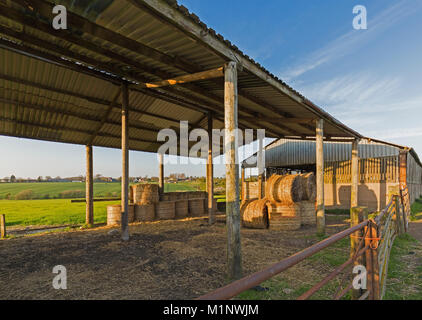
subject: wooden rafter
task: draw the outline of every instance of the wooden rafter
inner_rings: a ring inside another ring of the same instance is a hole
[[[132,85],[133,87],[150,88],[156,88],[174,85],[178,85],[185,84],[191,82],[210,79],[222,77],[224,73],[223,67],[213,69],[199,72],[187,75],[180,76],[169,79],[151,83],[143,83],[136,85]]]

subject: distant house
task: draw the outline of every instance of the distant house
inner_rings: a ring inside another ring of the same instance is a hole
[[[2,178],[4,179],[0,179],[0,182],[5,183],[9,183],[10,182],[10,178]]]

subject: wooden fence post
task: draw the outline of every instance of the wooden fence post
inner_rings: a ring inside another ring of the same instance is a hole
[[[374,222],[370,222],[366,228],[365,226],[365,233],[368,229],[365,239],[365,245],[369,245],[369,249],[365,252],[365,256],[367,275],[367,287],[370,291],[369,296],[369,300],[380,300],[380,282],[379,275],[378,252],[378,245],[379,241],[375,239],[378,237],[378,232],[376,226]]]
[[[325,217],[324,194],[324,167],[323,136],[323,119],[318,119],[316,122],[316,183],[317,219],[317,233],[321,235],[325,235]]]
[[[6,221],[5,214],[1,214],[0,217],[0,231],[1,237],[2,239],[6,238],[7,235],[6,230]]]
[[[402,214],[400,202],[400,198],[398,195],[394,195],[393,198],[394,198],[395,206],[396,225],[396,227],[398,235],[400,235],[404,233],[404,225],[402,222]]]
[[[365,207],[354,207],[350,209],[351,223],[350,222],[351,227],[355,226],[368,219],[368,209]],[[351,244],[350,256],[352,259],[353,255],[360,249],[358,247],[361,240],[364,235],[363,229],[355,232],[350,236]],[[352,288],[351,292],[352,300],[357,300],[364,293],[362,289],[357,290]],[[364,255],[359,256],[354,262],[353,266],[360,265],[365,265],[365,259]],[[365,247],[363,245],[361,248]]]

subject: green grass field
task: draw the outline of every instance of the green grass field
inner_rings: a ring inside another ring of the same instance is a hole
[[[42,198],[47,195],[51,198],[58,198],[60,193],[71,190],[78,190],[85,191],[85,183],[77,182],[42,182],[38,183],[0,183],[0,199],[4,199],[7,194],[11,195],[12,199],[20,192],[26,190],[32,190],[34,198]],[[120,183],[94,183],[94,197],[105,197],[109,192],[110,196],[114,193],[119,196],[121,188]]]
[[[24,226],[33,225],[52,225],[75,224],[81,224],[85,223],[85,203],[71,203],[70,199],[52,199],[48,200],[4,200],[0,201],[0,213],[4,213],[6,216],[6,225],[11,226],[20,225]],[[94,202],[94,223],[102,223],[106,222],[106,206],[113,204],[117,204],[120,202],[118,201]]]
[[[17,194],[25,190],[32,190],[33,199],[44,199],[48,196],[47,198],[52,199],[60,198],[60,193],[72,190],[73,191],[85,191],[85,183],[77,182],[41,182],[39,183],[0,183],[0,199],[5,199],[6,195],[10,194],[10,199],[14,199]],[[94,183],[94,197],[120,197],[121,185],[118,181],[111,183]],[[180,191],[193,191],[202,189],[199,183],[193,182],[183,182],[179,183],[165,184],[165,192]]]

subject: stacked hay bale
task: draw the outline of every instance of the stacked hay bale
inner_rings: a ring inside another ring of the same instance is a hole
[[[303,196],[303,200],[299,203],[300,207],[301,217],[302,221],[302,225],[309,225],[313,226],[316,225],[316,178],[314,173],[307,173],[302,175],[302,185],[304,192]]]
[[[132,186],[133,199],[135,206],[135,221],[140,222],[154,221],[156,213],[155,212],[155,207],[159,200],[159,189],[158,185],[154,184],[139,184]]]
[[[186,192],[177,192],[159,193],[159,189],[157,184],[140,184],[130,186],[129,195],[130,204],[129,209],[129,222],[139,221],[140,222],[159,220],[181,219],[189,216],[194,217],[204,216],[207,212],[207,192],[202,191]],[[120,205],[107,207],[107,220],[109,225],[116,225],[121,223],[121,212]],[[214,200],[214,208],[217,208],[216,200]]]
[[[159,202],[159,186],[156,184],[138,184],[133,186],[132,185],[133,194],[133,198],[134,204],[153,204]]]
[[[197,217],[204,216],[205,214],[204,199],[202,198],[192,198],[188,200],[189,202],[189,213],[191,217]]]
[[[157,203],[156,204],[156,218],[159,220],[170,220],[175,219],[176,215],[175,210],[175,206],[176,202],[174,201],[161,201]]]
[[[113,226],[116,225],[121,225],[122,213],[121,205],[111,205],[107,207],[107,225]],[[128,222],[130,223],[134,222],[135,216],[134,210],[135,212],[135,206],[131,204],[128,207]]]
[[[282,230],[298,230],[303,225],[312,225],[316,224],[315,204],[315,177],[313,173],[306,174],[282,175],[272,175],[266,183],[265,191],[266,195],[264,199],[258,200],[251,200],[242,202],[241,210],[242,222],[243,226],[253,228],[266,228],[266,220],[271,228],[276,228]]]
[[[270,224],[271,228],[276,228],[282,230],[298,230],[301,226],[301,218],[300,207],[297,203],[303,200],[304,194],[302,176],[297,174],[295,175],[275,175],[271,176],[266,185],[266,196],[269,200],[268,205],[268,211]]]
[[[175,202],[175,218],[178,219],[182,219],[187,217],[189,213],[189,200],[185,199],[182,199]]]
[[[296,203],[285,203],[271,201],[267,203],[270,220],[271,228],[283,230],[298,230],[301,226],[301,222],[300,205]]]

